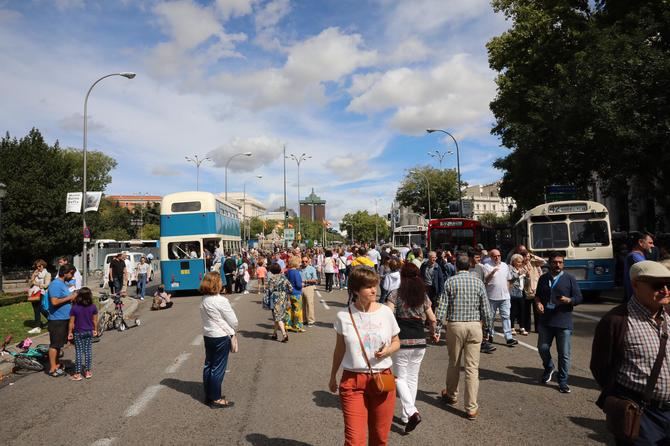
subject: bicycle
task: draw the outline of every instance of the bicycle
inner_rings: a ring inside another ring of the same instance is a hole
[[[114,306],[114,311],[105,311],[99,315],[97,328],[98,338],[102,336],[104,332],[113,329],[124,332],[127,328],[131,328],[127,323],[124,317],[123,310],[123,305],[120,294],[116,293],[112,295]],[[100,298],[100,302],[105,302],[110,296],[104,293]],[[134,327],[141,326],[141,321],[137,317],[134,321]]]
[[[6,350],[12,339],[11,335],[5,338],[0,350],[0,355],[11,355],[14,360],[15,367],[19,369],[24,369],[32,371],[44,371],[44,366],[41,361],[46,361],[49,348],[48,344],[39,344],[34,347],[22,348],[22,350],[18,352]]]

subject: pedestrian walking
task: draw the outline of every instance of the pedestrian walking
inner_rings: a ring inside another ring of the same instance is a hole
[[[568,383],[568,378],[571,356],[571,336],[573,328],[573,321],[572,314],[574,306],[582,303],[582,295],[576,279],[573,275],[564,271],[564,256],[556,251],[549,255],[549,271],[541,276],[538,283],[535,301],[539,315],[538,351],[542,360],[544,371],[541,378],[541,383],[549,383],[555,370],[550,351],[553,340],[555,339],[558,356],[558,375],[559,391],[566,394],[571,392]]]
[[[446,338],[448,353],[448,366],[446,382],[446,388],[441,391],[442,398],[447,404],[456,405],[458,401],[458,390],[461,362],[463,362],[465,371],[465,387],[464,398],[466,417],[470,420],[475,420],[480,412],[478,402],[480,349],[483,338],[482,325],[492,327],[493,319],[492,311],[483,282],[469,272],[470,266],[470,261],[467,255],[459,255],[456,260],[457,274],[446,281],[444,292],[441,296],[436,316],[438,323],[434,338],[435,342],[439,341],[442,322],[446,319]]]
[[[51,274],[46,270],[47,263],[41,259],[37,259],[34,264],[34,269],[29,283],[30,287],[27,300],[30,302],[33,308],[34,320],[34,328],[28,331],[29,334],[39,334],[43,326],[41,319],[42,314],[48,319],[48,312],[42,308],[41,301],[43,295],[51,282]]]
[[[383,284],[382,288],[386,294],[385,296],[383,295],[380,299],[380,303],[385,303],[391,293],[399,288],[401,284],[401,274],[400,270],[401,266],[401,262],[395,258],[390,258],[387,263],[386,267],[388,267],[388,273],[384,276],[383,280]],[[424,286],[423,282],[421,285]]]
[[[236,259],[232,256],[230,252],[226,252],[226,257],[223,264],[223,272],[225,279],[225,292],[229,295],[233,293],[233,287],[235,283],[234,276],[237,269],[237,264]]]
[[[336,341],[329,384],[330,392],[339,392],[344,419],[346,445],[362,445],[366,444],[380,446],[387,445],[394,412],[396,393],[395,388],[387,388],[378,384],[382,381],[387,385],[389,380],[393,383],[391,368],[393,362],[391,357],[400,347],[399,335],[400,329],[390,308],[378,303],[376,294],[379,278],[373,268],[357,267],[352,269],[349,279],[349,290],[353,291],[354,301],[348,306],[348,310],[339,312],[335,321]],[[338,387],[337,375],[340,365],[343,369],[342,376]]]
[[[203,296],[200,306],[200,311],[203,329],[205,352],[205,360],[203,372],[203,383],[205,398],[204,403],[213,408],[225,408],[232,407],[234,403],[226,399],[221,390],[227,366],[229,354],[236,340],[233,339],[238,326],[238,319],[227,298],[220,294],[223,288],[220,274],[216,272],[208,272],[202,281],[199,290]]]
[[[109,267],[108,279],[109,283],[110,291],[113,294],[121,294],[124,284],[124,280],[126,273],[126,265],[123,253],[118,253],[111,261]]]
[[[625,303],[629,300],[633,293],[632,284],[630,278],[630,270],[634,264],[646,260],[646,255],[650,254],[654,247],[654,238],[649,234],[642,234],[635,242],[630,252],[626,257],[624,264],[624,281]]]
[[[302,281],[303,325],[313,326],[316,322],[315,317],[315,310],[314,297],[316,288],[317,278],[316,269],[311,264],[309,257],[303,255],[302,259],[300,272]]]
[[[136,266],[136,276],[137,280],[136,293],[137,297],[141,300],[144,300],[146,292],[147,283],[150,277],[151,271],[151,267],[147,260],[145,256],[140,257],[140,262]]]
[[[609,311],[597,325],[593,341],[590,368],[602,391],[596,404],[606,412],[607,424],[615,435],[618,445],[659,445],[670,444],[670,404],[670,376],[667,355],[667,340],[670,329],[670,318],[666,309],[670,301],[670,270],[659,263],[651,261],[640,261],[630,268],[630,281],[633,291],[630,300]],[[631,403],[636,404],[641,411],[638,436],[625,431],[631,424],[626,422],[625,414],[619,408],[632,409]]]
[[[68,330],[68,340],[74,342],[75,346],[75,371],[70,380],[80,381],[84,378],[88,379],[92,378],[92,341],[94,336],[97,336],[98,309],[93,303],[93,296],[91,291],[88,287],[83,287],[78,291],[74,305],[71,306]],[[85,370],[83,376],[81,370]]]
[[[333,287],[334,276],[337,269],[333,256],[333,252],[329,249],[325,251],[323,263],[323,270],[326,278],[325,291],[331,294]]]
[[[433,309],[436,309],[441,295],[444,290],[444,285],[446,278],[441,267],[437,264],[437,255],[435,251],[430,251],[428,254],[428,259],[421,265],[420,269],[427,293],[432,303]]]
[[[519,245],[519,253],[524,257],[523,269],[525,270],[526,278],[524,285],[524,292],[525,296],[523,313],[525,323],[524,328],[528,333],[531,328],[531,309],[533,316],[533,322],[535,333],[539,332],[539,314],[534,303],[538,282],[540,277],[543,273],[542,269],[547,263],[543,258],[530,253],[524,245]]]
[[[278,340],[277,331],[281,331],[282,337],[281,342],[285,343],[288,342],[288,335],[286,329],[286,324],[289,319],[290,304],[290,299],[293,289],[291,284],[286,277],[281,271],[281,265],[274,263],[270,265],[271,276],[268,282],[268,308],[272,311],[273,325],[273,332],[270,339]]]
[[[290,317],[287,326],[287,330],[295,332],[305,332],[303,324],[303,315],[302,292],[303,285],[302,282],[302,277],[299,268],[302,260],[296,256],[290,256],[288,264],[288,269],[286,273],[287,278],[291,284],[292,288],[292,292],[290,298]]]
[[[405,423],[405,433],[412,432],[422,420],[416,406],[416,400],[419,372],[426,349],[426,338],[423,327],[428,320],[431,337],[435,339],[436,318],[431,308],[432,304],[425,291],[425,287],[418,268],[411,263],[403,265],[399,273],[400,277],[399,287],[390,292],[386,305],[393,311],[400,330],[399,336],[400,342],[400,348],[393,356],[393,371],[396,377],[396,391],[401,403],[401,421]],[[399,263],[392,258],[391,262]]]
[[[513,254],[511,257],[511,265],[508,278],[509,283],[511,308],[510,315],[511,330],[513,335],[517,333],[515,330],[515,323],[518,322],[519,330],[519,334],[527,336],[528,332],[525,328],[526,325],[524,307],[525,301],[524,292],[525,282],[527,279],[526,271],[523,267],[523,256],[519,254]]]
[[[336,265],[338,278],[339,290],[346,289],[347,285],[346,283],[347,257],[343,248],[338,249],[338,255],[336,259]]]
[[[484,284],[485,274],[481,260],[481,250],[478,248],[472,248],[468,250],[469,263],[470,261],[469,273],[479,280]],[[498,349],[494,346],[492,342],[489,342],[488,335],[490,327],[484,324],[482,328],[483,335],[480,350],[481,353],[491,354]]]
[[[501,261],[501,255],[500,251],[496,249],[492,249],[489,254],[493,264],[483,264],[482,266],[485,276],[484,280],[492,314],[492,321],[495,317],[498,311],[501,317],[504,335],[507,346],[512,347],[518,344],[517,340],[513,338],[511,329],[510,314],[511,306],[508,281],[509,273],[509,266],[505,263]],[[489,337],[488,342],[493,344],[493,338],[495,331],[493,325],[490,325],[488,332]]]
[[[49,351],[49,375],[53,377],[59,377],[66,374],[56,360],[59,358],[61,349],[66,345],[67,341],[69,320],[72,303],[75,299],[77,295],[77,291],[72,292],[68,283],[73,280],[75,268],[71,265],[64,265],[59,268],[58,277],[50,283],[48,288],[49,306],[48,328],[50,340]]]
[[[257,294],[264,293],[266,290],[267,268],[265,267],[265,263],[264,259],[259,259],[257,264],[256,271],[257,285],[258,289]]]

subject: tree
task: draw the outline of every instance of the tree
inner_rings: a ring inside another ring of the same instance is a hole
[[[408,173],[402,181],[396,193],[396,200],[403,206],[410,207],[416,212],[423,214],[428,218],[428,186],[430,186],[430,199],[431,213],[433,218],[448,217],[449,201],[458,200],[458,189],[457,172],[453,169],[437,169],[429,166],[417,167],[412,169],[418,173]]]
[[[117,162],[112,158],[99,151],[93,151],[87,150],[87,191],[104,191],[106,187],[112,180],[111,171],[117,167]],[[62,155],[68,163],[72,166],[73,170],[72,183],[76,190],[83,190],[83,151],[73,148],[69,148],[62,151]]]
[[[485,213],[480,216],[479,219],[480,222],[491,226],[500,226],[504,225],[506,226],[510,225],[511,221],[510,220],[510,216],[499,216],[494,213]]]
[[[142,229],[142,235],[143,239],[148,240],[158,240],[160,237],[160,226],[156,224],[150,224],[145,224]]]
[[[390,229],[386,219],[378,215],[371,215],[367,211],[358,211],[354,213],[346,213],[339,225],[340,231],[347,231],[348,235],[347,239],[351,241],[352,224],[353,226],[353,234],[355,240],[367,242],[375,240],[375,222],[378,234],[380,240],[389,240],[390,234]]]
[[[104,239],[127,240],[131,238],[131,234],[135,234],[135,228],[132,227],[131,222],[132,214],[127,208],[118,206],[105,197],[102,198],[98,213],[91,213],[87,214],[87,223],[91,230],[92,237],[98,239]]]

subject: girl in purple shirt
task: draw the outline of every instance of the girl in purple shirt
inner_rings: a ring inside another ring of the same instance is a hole
[[[86,363],[85,372],[83,376],[89,380],[92,376],[91,368],[92,364],[92,342],[93,336],[97,336],[97,329],[98,311],[96,305],[93,304],[93,299],[91,289],[84,287],[79,290],[75,303],[72,307],[70,313],[68,341],[74,340],[76,360],[75,361],[75,374],[70,378],[75,381],[82,381],[82,364],[85,358]]]

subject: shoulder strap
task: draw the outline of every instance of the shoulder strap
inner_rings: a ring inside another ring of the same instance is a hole
[[[349,306],[348,309],[351,320],[355,331],[358,338],[361,349],[361,351],[364,357],[371,374],[373,373],[373,371],[365,350],[364,345],[362,341],[358,330],[351,310],[351,306]]]
[[[651,400],[651,397],[659,376],[666,353],[666,346],[668,338],[667,325],[666,319],[669,315],[662,309],[664,317],[661,323],[662,333],[660,343],[659,351],[653,366],[652,372],[643,394],[643,402],[648,404]]]

